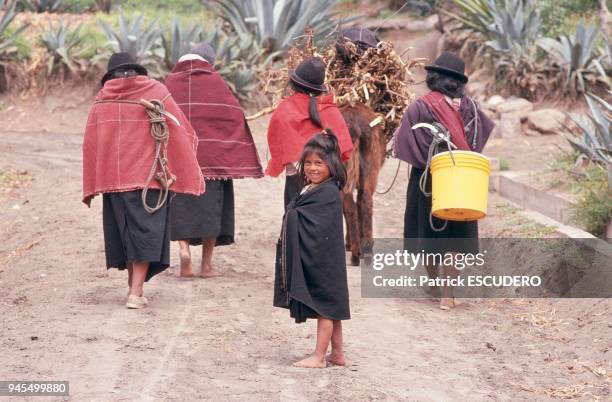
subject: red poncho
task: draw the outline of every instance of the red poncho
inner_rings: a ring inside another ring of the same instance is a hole
[[[265,173],[270,176],[276,177],[282,172],[286,164],[298,161],[308,140],[322,130],[311,121],[309,115],[309,96],[301,93],[294,93],[279,104],[272,116],[268,130],[268,142],[271,158],[267,166]],[[343,162],[347,161],[353,149],[352,142],[348,128],[338,108],[333,99],[333,94],[318,97],[318,110],[324,128],[330,128],[337,136]]]
[[[199,143],[197,157],[202,173],[206,179],[219,179],[258,178],[263,176],[261,165],[251,133],[240,105],[223,79],[208,62],[198,60],[187,60],[177,64],[164,83],[196,131]]]
[[[137,101],[141,99],[150,100],[164,100],[165,110],[175,116],[180,121],[180,128],[169,117],[167,120],[170,133],[168,144],[168,164],[170,172],[176,176],[176,181],[169,189],[174,192],[198,195],[204,193],[204,181],[196,159],[197,138],[191,126],[163,84],[143,76],[115,79],[107,82],[97,95],[95,104],[89,114],[83,142],[83,202],[89,205],[94,196],[101,193],[130,191],[144,188],[154,161],[155,151],[155,142],[151,136],[149,119],[144,107],[138,104],[111,102],[99,103],[103,101]],[[149,188],[160,189],[159,185],[154,178]]]

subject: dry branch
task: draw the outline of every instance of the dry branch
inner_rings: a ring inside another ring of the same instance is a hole
[[[405,109],[415,98],[409,87],[414,84],[412,70],[423,66],[426,59],[408,59],[406,52],[399,56],[391,43],[381,42],[378,47],[360,51],[354,43],[345,41],[338,45],[344,49],[345,56],[350,62],[346,63],[339,53],[335,43],[319,51],[313,44],[313,32],[308,30],[298,43],[290,50],[285,65],[264,72],[262,88],[265,92],[274,96],[273,104],[277,105],[284,96],[288,95],[288,72],[296,67],[303,59],[313,56],[320,57],[327,64],[326,85],[335,93],[335,101],[339,106],[363,103],[380,116],[386,141],[390,140],[395,130],[399,125]]]

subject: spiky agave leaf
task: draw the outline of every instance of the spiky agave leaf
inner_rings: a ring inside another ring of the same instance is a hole
[[[115,52],[127,52],[139,63],[143,64],[156,63],[153,57],[155,50],[154,48],[159,38],[158,19],[156,18],[147,25],[143,27],[144,16],[143,12],[132,19],[127,18],[121,8],[119,11],[118,31],[114,31],[111,26],[103,21],[98,21],[111,46]]]
[[[598,30],[593,26],[586,27],[582,18],[573,36],[563,35],[557,40],[549,38],[543,38],[537,41],[537,45],[547,53],[558,65],[565,77],[564,84],[564,92],[569,93],[585,93],[588,89],[588,82],[593,81],[601,70],[605,70],[597,58],[595,46],[598,35]]]
[[[459,13],[453,11],[442,7],[438,8],[442,13],[461,24],[462,28],[483,34],[488,34],[490,25],[493,23],[493,17],[489,5],[488,0],[453,0],[452,4],[458,9]]]
[[[193,45],[200,41],[203,31],[202,27],[191,23],[185,28],[182,27],[178,18],[175,15],[172,20],[169,37],[165,32],[162,31],[162,42],[164,50],[164,58],[167,68],[172,69],[181,56],[188,52]]]
[[[315,41],[322,41],[336,26],[335,18],[337,14],[331,10],[338,0],[322,0],[314,2],[307,0],[219,0],[213,4],[207,0],[203,0],[204,4],[212,6],[224,20],[230,24],[235,32],[244,40],[253,36],[258,44],[267,52],[271,53],[276,51],[285,52],[291,47],[295,38],[302,35],[307,26],[312,27],[316,33]]]
[[[605,164],[612,163],[612,135],[611,131],[612,119],[612,105],[603,99],[593,94],[587,93],[585,97],[589,106],[590,112],[587,117],[591,124],[586,124],[583,120],[569,114],[568,115],[574,123],[578,126],[582,133],[582,137],[577,137],[571,134],[568,128],[568,133],[564,133],[564,136],[576,150],[584,154],[590,159],[595,162]]]
[[[15,30],[11,35],[7,36],[5,35],[7,30],[9,26],[17,15],[16,8],[17,3],[11,3],[0,19],[0,56],[8,50],[14,43],[19,34],[21,34],[29,25],[28,23],[24,24]]]
[[[224,79],[230,87],[233,93],[242,101],[247,101],[252,91],[257,88],[257,82],[256,80],[259,69],[264,67],[269,57],[264,57],[264,51],[252,37],[242,38],[234,33],[227,34],[220,25],[216,25],[208,31],[203,32],[201,36],[200,41],[208,43],[214,48],[216,53],[215,68]]]
[[[41,41],[51,56],[48,63],[48,74],[52,73],[57,63],[61,63],[71,72],[75,71],[80,62],[79,57],[85,49],[78,49],[84,41],[84,37],[81,32],[83,24],[79,24],[74,30],[70,29],[70,24],[61,22],[56,28],[49,22],[49,29],[40,36]]]

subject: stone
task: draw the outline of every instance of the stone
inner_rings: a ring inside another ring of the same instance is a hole
[[[533,104],[529,101],[520,97],[515,99],[509,99],[503,102],[496,107],[496,111],[501,114],[516,113],[521,114],[521,116],[525,116],[533,110]]]
[[[490,135],[490,139],[497,138],[502,138],[502,134],[500,122],[499,120],[493,120],[495,124],[495,125]]]
[[[522,132],[521,118],[519,113],[506,113],[501,115],[501,118],[499,122],[499,127],[500,133],[502,138],[510,138],[519,136]]]
[[[539,136],[542,134],[540,132],[529,128],[525,129],[527,130],[523,130],[523,133],[527,136],[532,136],[530,137]]]
[[[469,82],[466,86],[467,93],[472,97],[478,97],[484,94],[486,90],[486,84],[483,82]]]
[[[485,105],[488,108],[494,110],[501,104],[506,100],[501,96],[499,95],[492,95],[487,101]]]
[[[541,109],[529,113],[527,116],[527,124],[529,128],[543,134],[556,134],[563,130],[567,118],[564,113],[556,109]]]
[[[412,20],[409,24],[405,24],[407,29],[410,31],[430,31],[434,30],[439,19],[437,14],[431,14],[428,18],[420,20]]]

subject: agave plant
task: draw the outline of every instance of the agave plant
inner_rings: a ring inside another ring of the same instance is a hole
[[[25,24],[16,29],[15,31],[10,34],[7,33],[8,28],[17,14],[16,9],[16,3],[11,3],[0,19],[0,57],[6,53],[10,53],[13,49],[12,47],[18,35],[22,32],[27,28],[29,24]]]
[[[156,18],[147,25],[143,27],[144,18],[144,14],[139,14],[131,20],[126,17],[120,8],[119,12],[118,31],[114,31],[108,24],[100,20],[99,23],[104,33],[109,41],[108,43],[115,52],[128,52],[138,63],[158,67],[157,57],[164,56],[158,51],[157,46],[160,35]]]
[[[73,30],[70,29],[70,24],[59,23],[57,27],[49,24],[49,29],[41,35],[41,42],[47,50],[50,55],[47,67],[47,74],[50,75],[58,66],[62,66],[70,72],[75,72],[82,63],[79,57],[86,49],[80,48],[84,41],[84,36],[81,32],[82,24],[80,24]]]
[[[455,9],[459,11],[458,13],[450,9],[443,8],[439,8],[440,12],[446,15],[455,21],[459,23],[461,29],[471,31],[475,33],[480,34],[487,38],[489,37],[490,26],[494,21],[493,13],[488,0],[452,0],[451,2]]]
[[[231,25],[232,29],[244,40],[250,37],[254,37],[258,44],[267,52],[271,53],[277,51],[286,52],[293,44],[294,39],[303,34],[307,27],[312,27],[316,33],[315,41],[321,41],[334,29],[337,23],[335,19],[336,15],[331,9],[339,0],[322,0],[314,2],[309,0],[218,0],[213,4],[208,0],[203,0],[204,4],[215,9],[220,16]]]
[[[538,11],[534,8],[529,9],[524,7],[523,0],[505,0],[503,6],[498,6],[494,0],[488,0],[488,6],[494,21],[489,27],[488,35],[491,39],[485,43],[498,52],[511,52],[517,55],[526,53],[533,48],[538,36],[540,20]]]
[[[20,4],[26,9],[35,12],[39,13],[48,12],[53,12],[58,11],[62,1],[60,0],[20,0]]]
[[[564,74],[564,92],[572,94],[581,93],[585,93],[588,88],[587,83],[595,80],[598,72],[596,65],[597,56],[595,46],[598,33],[598,29],[591,26],[585,28],[584,21],[581,19],[576,31],[572,37],[564,35],[557,40],[549,38],[541,38],[537,44],[541,48],[557,63]]]
[[[221,74],[236,96],[243,101],[247,101],[252,91],[256,89],[257,85],[256,81],[257,77],[258,69],[262,68],[277,54],[271,54],[264,58],[264,51],[253,38],[247,38],[243,40],[235,34],[226,34],[219,26],[215,26],[214,28],[203,36],[202,40],[210,44],[215,50],[216,55],[215,66],[216,70]]]
[[[587,117],[590,124],[588,124],[582,119],[569,115],[572,120],[580,129],[582,133],[582,137],[576,137],[573,135],[566,133],[564,135],[574,149],[585,155],[594,162],[606,165],[612,164],[612,135],[611,131],[612,119],[612,105],[603,99],[593,94],[587,93],[585,97],[589,106],[590,112]],[[608,93],[612,96],[612,91]]]
[[[176,15],[172,20],[170,32],[169,36],[162,32],[162,42],[165,54],[164,58],[167,68],[172,69],[182,55],[188,52],[191,47],[196,43],[202,41],[203,28],[195,24],[191,24],[186,28],[182,27]]]

